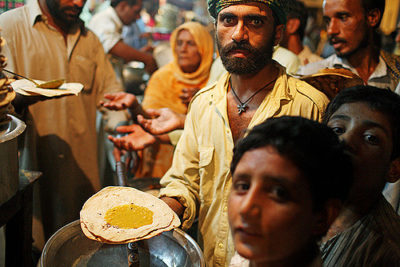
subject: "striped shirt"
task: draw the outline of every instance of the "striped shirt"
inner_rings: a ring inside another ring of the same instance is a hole
[[[388,266],[393,267],[400,266],[400,217],[394,211],[390,204],[382,196],[368,214],[358,221],[348,229],[337,235],[321,245],[322,258],[326,267],[349,266]]]

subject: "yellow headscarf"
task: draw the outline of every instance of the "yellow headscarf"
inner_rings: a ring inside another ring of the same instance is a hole
[[[210,34],[204,26],[199,23],[195,22],[188,22],[181,25],[173,31],[171,35],[170,42],[174,59],[172,63],[172,67],[176,78],[177,79],[188,84],[199,84],[208,79],[210,72],[211,65],[213,60],[213,46],[214,48],[213,40]],[[188,30],[193,37],[201,57],[201,62],[198,68],[195,72],[191,73],[184,73],[180,68],[178,64],[178,59],[175,50],[177,39],[178,33],[182,30]]]

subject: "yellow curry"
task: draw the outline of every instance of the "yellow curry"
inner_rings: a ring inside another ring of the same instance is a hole
[[[127,204],[125,205],[117,206],[110,209],[106,212],[105,217],[106,222],[111,225],[124,229],[135,229],[143,226],[153,224],[153,211],[145,207],[138,206],[133,204]]]

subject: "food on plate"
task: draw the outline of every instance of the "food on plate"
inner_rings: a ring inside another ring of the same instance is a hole
[[[60,86],[65,83],[65,79],[59,79],[57,80],[53,80],[38,84],[36,87],[44,89],[59,89]]]
[[[180,225],[180,221],[178,217],[169,207],[165,202],[152,195],[130,187],[111,186],[103,189],[88,199],[83,206],[80,215],[81,228],[85,235],[89,238],[105,243],[117,244],[134,242],[139,240],[151,238],[165,231],[169,231]]]

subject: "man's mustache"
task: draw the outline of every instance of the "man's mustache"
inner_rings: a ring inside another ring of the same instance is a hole
[[[68,11],[72,11],[73,13],[80,14],[82,12],[83,8],[84,7],[66,7],[62,9],[63,12]]]
[[[347,42],[346,40],[338,37],[329,37],[329,44],[332,45],[335,43],[339,43],[340,42],[344,43]]]
[[[234,50],[245,50],[251,53],[255,52],[257,50],[248,43],[240,43],[234,42],[230,44],[229,44],[224,47],[223,48],[223,52],[226,54]]]

